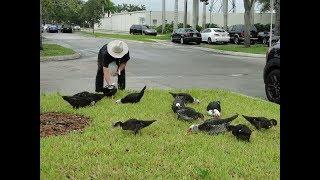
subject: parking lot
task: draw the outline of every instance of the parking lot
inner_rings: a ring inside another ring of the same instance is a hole
[[[132,89],[141,89],[145,84],[150,88],[177,88],[181,89],[188,88],[218,88],[225,89],[251,96],[265,98],[264,84],[262,76],[266,58],[247,57],[224,55],[208,51],[195,46],[176,44],[170,42],[156,43],[152,43],[125,41],[128,43],[131,59],[128,64],[127,71],[127,88]],[[44,62],[40,63],[41,72],[40,87],[42,92],[59,92],[69,94],[85,90],[90,91],[94,91],[94,84],[97,66],[97,55],[100,48],[112,39],[90,37],[84,36],[78,33],[44,33],[45,41],[53,42],[73,49],[81,53],[82,57],[76,60],[52,62]]]

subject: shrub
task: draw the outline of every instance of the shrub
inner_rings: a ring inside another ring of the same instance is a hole
[[[268,24],[264,24],[266,25],[259,23],[257,23],[253,25],[257,28],[258,33],[259,32],[268,31],[270,31],[270,23]],[[274,23],[273,26],[274,28]]]
[[[219,26],[217,24],[211,23],[212,24],[208,23],[206,24],[206,28],[219,28]]]
[[[168,33],[172,33],[173,31],[173,24],[172,23],[170,24],[165,24],[164,33],[164,34]],[[157,27],[156,26],[156,30],[158,33],[162,33],[162,25],[161,25]]]
[[[200,32],[200,30],[201,32],[203,28],[201,26],[197,25],[196,26],[196,30]]]

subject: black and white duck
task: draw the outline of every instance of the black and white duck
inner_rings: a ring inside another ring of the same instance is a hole
[[[193,96],[187,93],[176,93],[168,92],[175,98],[178,96],[180,96],[184,98],[186,103],[200,103],[200,100],[196,98],[192,97]]]
[[[214,102],[210,102],[207,107],[207,111],[210,116],[212,116],[216,118],[220,118],[221,114],[221,108],[220,101],[212,101]]]
[[[174,113],[176,113],[177,110],[185,107],[185,101],[183,97],[179,96],[177,96],[174,100],[171,107]]]
[[[146,88],[146,86],[144,86],[144,88],[138,93],[131,93],[127,95],[123,98],[116,101],[116,103],[138,103],[140,101],[144,94],[144,92]]]
[[[276,126],[277,125],[277,121],[274,119],[270,119],[263,117],[253,117],[242,115],[242,116],[254,126],[255,126],[255,128],[259,130],[263,128],[266,129],[268,129],[272,127],[272,126]]]
[[[206,132],[211,135],[214,135],[222,133],[227,131],[227,127],[230,123],[232,121],[238,117],[238,114],[237,114],[233,116],[228,118],[215,120],[216,119],[210,119],[205,121],[201,124],[192,125],[188,128],[188,132],[197,132],[199,131]]]
[[[146,120],[146,121],[144,120],[130,119],[124,122],[122,122],[120,121],[115,123],[113,126],[114,127],[120,126],[123,130],[129,130],[134,132],[134,134],[137,134],[139,130],[140,130],[150,125],[157,120]]]
[[[247,126],[243,124],[240,124],[236,125],[231,125],[227,126],[228,131],[232,131],[232,133],[236,138],[242,140],[250,142],[248,141],[250,141],[250,137],[252,133],[251,129]]]
[[[177,118],[180,119],[187,121],[191,121],[200,119],[204,119],[204,115],[203,114],[198,112],[194,109],[190,107],[184,107],[182,108],[181,108],[176,111],[177,115]]]

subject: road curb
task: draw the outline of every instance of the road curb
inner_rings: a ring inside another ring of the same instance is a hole
[[[264,54],[259,54],[247,53],[241,52],[227,51],[214,49],[210,48],[202,47],[195,46],[197,47],[188,46],[191,48],[202,50],[210,52],[212,52],[225,55],[231,55],[236,56],[251,57],[264,58],[267,56]],[[170,42],[171,41],[163,40],[158,40],[155,42],[161,44],[166,42]]]
[[[40,57],[40,62],[49,61],[59,61],[72,60],[77,59],[81,57],[81,54],[77,52],[78,53],[71,54],[73,55],[56,56]]]
[[[226,55],[240,56],[247,57],[251,57],[264,58],[267,56],[264,54],[257,54],[247,53],[241,52],[227,51],[214,49],[202,47],[195,47],[193,48],[204,50],[213,52]]]

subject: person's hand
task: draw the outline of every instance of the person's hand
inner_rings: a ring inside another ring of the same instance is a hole
[[[112,85],[107,85],[106,88],[109,89],[114,89],[115,87],[115,83],[110,84]]]
[[[113,71],[111,74],[113,77],[118,75],[118,72],[117,71]]]
[[[117,76],[121,74],[121,71],[119,70],[112,72],[112,76]]]

